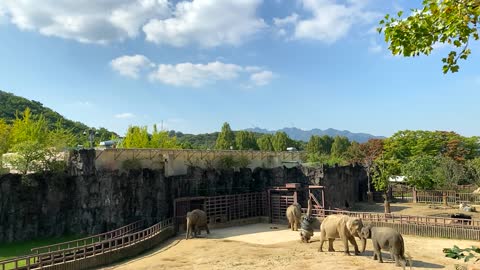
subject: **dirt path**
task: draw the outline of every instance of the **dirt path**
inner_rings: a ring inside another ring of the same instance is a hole
[[[383,256],[385,263],[381,264],[372,260],[372,246],[369,240],[366,252],[361,256],[347,256],[343,254],[343,245],[339,240],[335,241],[334,247],[338,252],[329,252],[319,253],[318,231],[314,237],[314,242],[310,244],[301,243],[297,232],[288,231],[285,226],[268,224],[256,224],[246,226],[214,230],[207,238],[202,238],[186,240],[181,236],[169,240],[164,245],[149,253],[135,259],[106,268],[110,270],[137,269],[192,269],[196,270],[219,269],[303,269],[347,270],[362,269],[402,269],[395,266],[386,252]],[[455,244],[464,247],[479,243],[472,241],[466,241],[405,236],[406,250],[413,258],[413,269],[454,269],[455,260],[445,258],[442,252],[442,247],[450,247]]]

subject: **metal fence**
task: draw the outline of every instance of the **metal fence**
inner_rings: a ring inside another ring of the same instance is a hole
[[[165,229],[173,226],[173,219],[167,219],[141,231],[120,235],[116,237],[76,247],[57,250],[49,252],[29,255],[2,261],[0,261],[0,270],[37,269],[47,268],[55,265],[64,264],[69,262],[73,262],[106,254],[135,245],[157,235]]]
[[[444,202],[444,193],[445,195],[445,199],[447,203],[452,204],[468,203],[471,204],[480,204],[480,194],[463,192],[450,191],[432,190],[427,191],[416,191],[417,203],[421,203],[440,204]]]
[[[365,212],[356,212],[333,210],[323,210],[312,214],[318,217],[323,218],[329,215],[336,214],[342,214],[354,217],[358,217],[364,221],[376,226],[385,226],[395,228],[401,233],[420,236],[446,238],[472,240],[480,240],[480,220],[475,220],[456,218],[425,216],[414,216],[408,215]]]

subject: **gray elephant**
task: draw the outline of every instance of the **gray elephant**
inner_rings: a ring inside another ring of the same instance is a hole
[[[374,254],[373,259],[376,260],[378,259],[380,263],[383,263],[381,252],[382,249],[386,250],[390,250],[392,260],[394,259],[397,266],[401,266],[405,269],[406,263],[404,241],[402,236],[399,232],[392,228],[386,227],[380,227],[366,226],[362,228],[360,233],[361,237],[368,239],[372,239]]]
[[[288,220],[289,224],[288,228],[291,228],[292,231],[297,231],[299,227],[300,223],[301,215],[302,215],[301,208],[300,204],[296,203],[291,204],[286,210],[286,216]]]
[[[367,239],[360,236],[361,229],[363,228],[363,223],[361,219],[344,215],[330,215],[325,218],[321,224],[320,229],[320,243],[319,252],[323,252],[323,246],[324,242],[328,240],[329,244],[328,251],[335,251],[333,247],[333,241],[337,238],[341,238],[345,248],[344,254],[350,255],[349,251],[348,242],[349,242],[354,246],[355,256],[360,254],[355,238],[356,236],[362,240],[362,252],[365,252],[366,240]]]
[[[187,225],[186,239],[188,240],[189,236],[195,237],[200,234],[202,229],[205,229],[208,235],[210,233],[207,222],[207,217],[206,213],[202,210],[198,209],[196,209],[192,211],[187,213],[187,222],[186,227]]]

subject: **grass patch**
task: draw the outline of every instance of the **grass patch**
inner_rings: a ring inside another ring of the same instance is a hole
[[[70,241],[84,237],[82,236],[77,236],[71,235],[69,236],[65,236],[54,238],[46,238],[20,242],[16,242],[7,244],[4,243],[0,244],[0,261],[8,259],[19,256],[31,254],[31,249],[37,247],[56,244],[58,243]]]

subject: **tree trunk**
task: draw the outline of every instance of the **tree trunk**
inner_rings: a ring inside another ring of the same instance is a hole
[[[387,214],[391,213],[390,206],[390,202],[388,198],[388,195],[387,194],[383,195],[385,196],[384,199],[384,206],[385,214]]]
[[[373,194],[371,190],[370,175],[370,174],[371,173],[367,172],[367,201],[370,203],[374,202],[373,201]]]
[[[443,206],[447,206],[447,193],[445,192],[442,193],[442,198]]]

